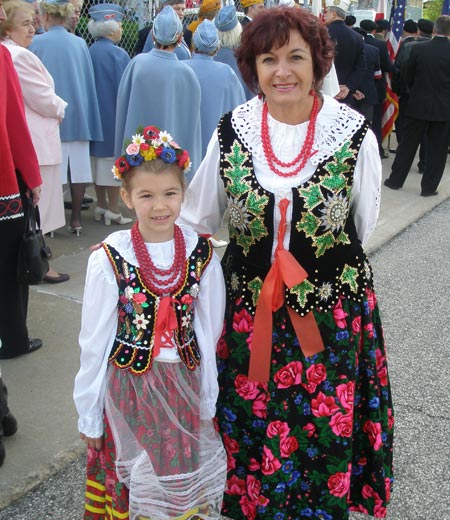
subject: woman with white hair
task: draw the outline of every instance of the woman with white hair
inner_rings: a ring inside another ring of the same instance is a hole
[[[72,204],[69,231],[79,236],[82,229],[81,222],[81,207],[87,183],[93,182],[89,156],[89,141],[103,139],[92,64],[88,49],[84,40],[67,31],[66,26],[68,18],[73,12],[73,6],[67,0],[46,0],[41,5],[44,15],[44,22],[47,32],[34,39],[29,49],[38,56],[54,79],[56,94],[68,102],[64,120],[60,128],[62,144],[62,183],[66,185],[70,171]]]
[[[238,77],[244,89],[245,96],[247,101],[254,96],[242,79],[241,74],[237,65],[236,58],[234,52],[240,45],[242,30],[242,25],[238,21],[236,13],[236,9],[234,5],[227,5],[220,10],[214,21],[216,27],[219,35],[220,47],[217,53],[214,57],[215,61],[227,64],[231,67]]]
[[[106,225],[113,223],[124,225],[132,222],[131,218],[123,217],[119,210],[119,199],[120,187],[113,175],[115,127],[117,95],[119,84],[125,69],[131,60],[126,51],[116,45],[121,40],[122,34],[122,22],[124,11],[122,7],[116,4],[105,3],[92,6],[89,10],[90,19],[88,23],[88,29],[95,42],[89,49],[92,61],[103,133],[103,140],[90,142],[90,149],[92,173],[97,199],[97,206],[94,211],[95,220],[101,221],[103,217]]]

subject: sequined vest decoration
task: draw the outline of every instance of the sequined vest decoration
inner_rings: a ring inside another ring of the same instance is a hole
[[[153,361],[154,334],[159,302],[160,298],[146,287],[141,275],[139,267],[131,264],[122,257],[118,251],[108,244],[102,244],[114,270],[119,290],[118,309],[118,327],[116,335],[109,357],[109,361],[121,369],[129,370],[136,375],[142,375],[151,369]],[[172,295],[178,326],[177,330],[173,335],[179,356],[187,368],[193,372],[200,363],[200,353],[194,331],[193,324],[195,303],[200,289],[200,279],[212,256],[212,248],[209,241],[200,237],[196,246],[186,261],[184,282],[181,288]]]
[[[366,287],[372,287],[372,272],[358,237],[350,209],[350,200],[353,181],[353,173],[360,147],[368,128],[367,122],[351,136],[334,155],[320,163],[310,180],[299,186],[292,188],[292,217],[289,250],[308,273],[307,279],[290,290],[286,288],[285,302],[299,314],[304,315],[313,309],[323,310],[332,308],[340,296],[361,302]],[[258,183],[253,167],[252,156],[231,125],[231,112],[221,118],[218,129],[220,151],[220,172],[228,198],[230,243],[222,260],[229,298],[243,298],[250,313],[254,314],[261,287],[270,267],[274,233],[273,224],[275,197]]]

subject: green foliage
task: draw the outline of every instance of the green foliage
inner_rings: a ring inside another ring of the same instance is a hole
[[[441,14],[443,5],[443,0],[430,0],[423,3],[423,17],[430,20],[434,22]]]

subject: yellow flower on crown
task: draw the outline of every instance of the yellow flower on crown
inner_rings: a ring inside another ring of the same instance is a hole
[[[141,152],[140,152],[145,161],[150,161],[156,159],[156,155],[155,150],[153,146],[151,146],[146,150],[141,150]]]

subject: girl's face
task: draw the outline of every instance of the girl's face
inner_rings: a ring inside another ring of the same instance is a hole
[[[129,182],[129,189],[122,188],[121,192],[122,198],[127,207],[135,210],[139,224],[139,230],[145,242],[165,242],[174,238],[174,224],[180,213],[184,195],[184,191],[176,171],[170,170],[154,173],[137,168]]]
[[[28,9],[25,10],[17,9],[11,20],[12,21],[11,28],[7,32],[8,36],[18,45],[27,48],[31,44],[35,31],[33,24],[33,16]]]

